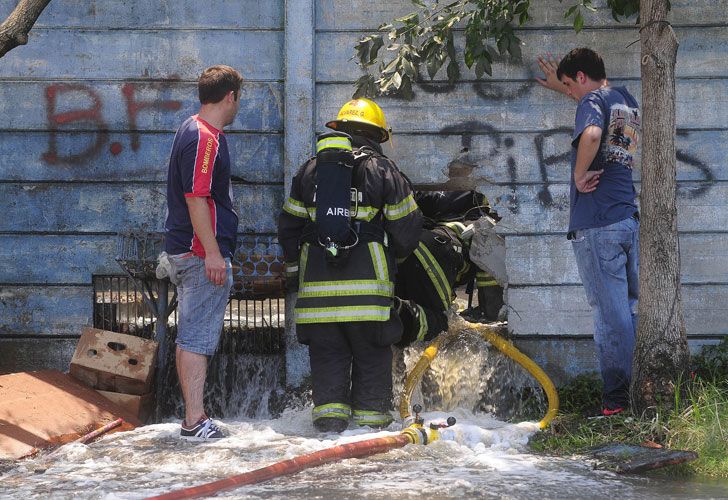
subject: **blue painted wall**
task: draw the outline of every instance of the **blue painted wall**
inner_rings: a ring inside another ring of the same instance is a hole
[[[221,62],[238,68],[245,77],[240,114],[227,131],[235,175],[243,180],[233,185],[243,233],[275,233],[275,215],[283,202],[284,56],[284,1],[219,0],[204,3],[183,0],[146,2],[107,0],[86,1],[52,0],[33,28],[28,45],[13,50],[0,60],[0,112],[4,117],[0,138],[0,334],[6,337],[75,335],[92,320],[91,274],[118,273],[116,232],[132,229],[160,230],[164,222],[166,165],[176,126],[198,110],[196,79],[204,67]],[[18,3],[14,0],[0,0],[0,18],[4,19]]]
[[[52,0],[32,31],[28,45],[12,50],[0,62],[0,214],[0,337],[76,335],[91,319],[91,274],[120,271],[115,261],[117,231],[136,228],[162,228],[167,157],[176,126],[197,110],[195,79],[211,63],[231,64],[245,76],[240,114],[228,133],[235,175],[245,180],[234,184],[243,233],[274,233],[276,216],[293,173],[310,152],[313,136],[350,96],[361,70],[350,60],[355,40],[412,8],[410,0],[211,0],[202,4],[190,0],[96,1]],[[535,84],[537,53],[561,53],[574,46],[592,46],[603,54],[612,83],[624,84],[639,97],[639,43],[635,25],[614,23],[601,0],[577,36],[561,16],[565,6],[556,0],[533,3],[534,22],[519,33],[525,44],[523,62],[498,61],[494,66],[494,79],[478,81],[464,68],[464,81],[449,86],[443,75],[417,86],[413,102],[384,97],[380,102],[394,131],[394,148],[386,150],[415,183],[425,186],[477,187],[485,192],[505,219],[501,225],[508,251],[510,327],[539,345],[588,336],[592,332],[589,314],[564,234],[568,215],[568,134],[573,121],[573,103]],[[699,343],[728,333],[728,168],[725,160],[728,156],[728,0],[673,0],[671,18],[680,42],[677,70],[677,131],[679,198],[685,313],[688,332]],[[554,354],[574,370],[593,364],[589,354]],[[0,19],[13,10],[16,0],[0,0]]]

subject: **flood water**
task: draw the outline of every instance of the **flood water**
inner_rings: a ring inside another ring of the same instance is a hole
[[[538,429],[535,422],[507,423],[494,417],[492,411],[503,419],[529,401],[513,397],[514,388],[534,383],[518,367],[490,349],[481,339],[466,336],[449,345],[436,359],[410,401],[424,404],[426,421],[441,422],[454,415],[458,423],[441,431],[442,439],[426,446],[412,445],[367,458],[348,459],[217,495],[223,498],[365,498],[369,499],[454,498],[556,499],[569,498],[691,498],[728,498],[728,482],[701,482],[660,476],[622,475],[593,469],[592,463],[580,457],[560,458],[532,454],[527,447],[529,437]],[[318,434],[311,422],[311,404],[304,401],[274,417],[265,402],[273,388],[280,365],[253,357],[240,357],[234,362],[217,363],[221,371],[212,377],[218,380],[234,365],[235,378],[250,377],[238,386],[237,393],[224,396],[226,404],[216,405],[227,413],[222,425],[230,437],[214,443],[190,443],[179,440],[179,419],[126,432],[108,435],[89,445],[71,444],[0,470],[0,499],[139,499],[228,477],[339,444],[397,433],[400,429],[397,421],[384,431],[371,432],[353,427],[341,434]],[[422,349],[412,348],[395,356],[395,393],[399,395],[405,375],[419,358]],[[236,416],[230,416],[234,408],[240,408]]]
[[[461,410],[447,413],[425,413],[427,419],[441,419],[454,414],[459,422],[443,432],[443,439],[426,446],[413,445],[364,459],[351,459],[219,494],[227,498],[450,498],[727,498],[727,485],[671,480],[664,477],[625,476],[594,470],[586,461],[532,455],[525,444],[536,427],[533,423],[506,424],[486,415],[476,415]],[[349,430],[341,435],[320,435],[310,424],[310,409],[289,410],[277,419],[230,422],[224,424],[231,437],[214,443],[195,444],[179,441],[177,423],[167,423],[148,426],[130,432],[112,434],[91,445],[72,444],[62,447],[52,456],[42,456],[21,463],[1,477],[0,498],[137,499],[223,478],[342,443],[384,435],[388,432],[367,433],[360,429]]]

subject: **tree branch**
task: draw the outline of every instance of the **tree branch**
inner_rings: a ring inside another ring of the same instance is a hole
[[[20,0],[17,6],[4,22],[0,26],[0,58],[4,56],[7,52],[18,46],[27,44],[29,32],[44,9],[51,0]]]

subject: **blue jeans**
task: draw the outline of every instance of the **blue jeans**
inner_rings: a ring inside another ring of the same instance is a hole
[[[639,236],[639,222],[633,217],[607,226],[575,231],[572,244],[579,272],[593,314],[595,343],[604,385],[603,398],[605,405],[623,406],[629,404],[629,386],[631,377],[633,352],[635,343],[637,322]]]

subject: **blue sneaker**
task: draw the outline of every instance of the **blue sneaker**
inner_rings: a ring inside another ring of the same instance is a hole
[[[181,426],[180,437],[188,441],[204,441],[220,439],[226,437],[226,436],[218,426],[209,418],[203,415],[197,423],[193,426],[191,428],[185,427],[184,422]]]

